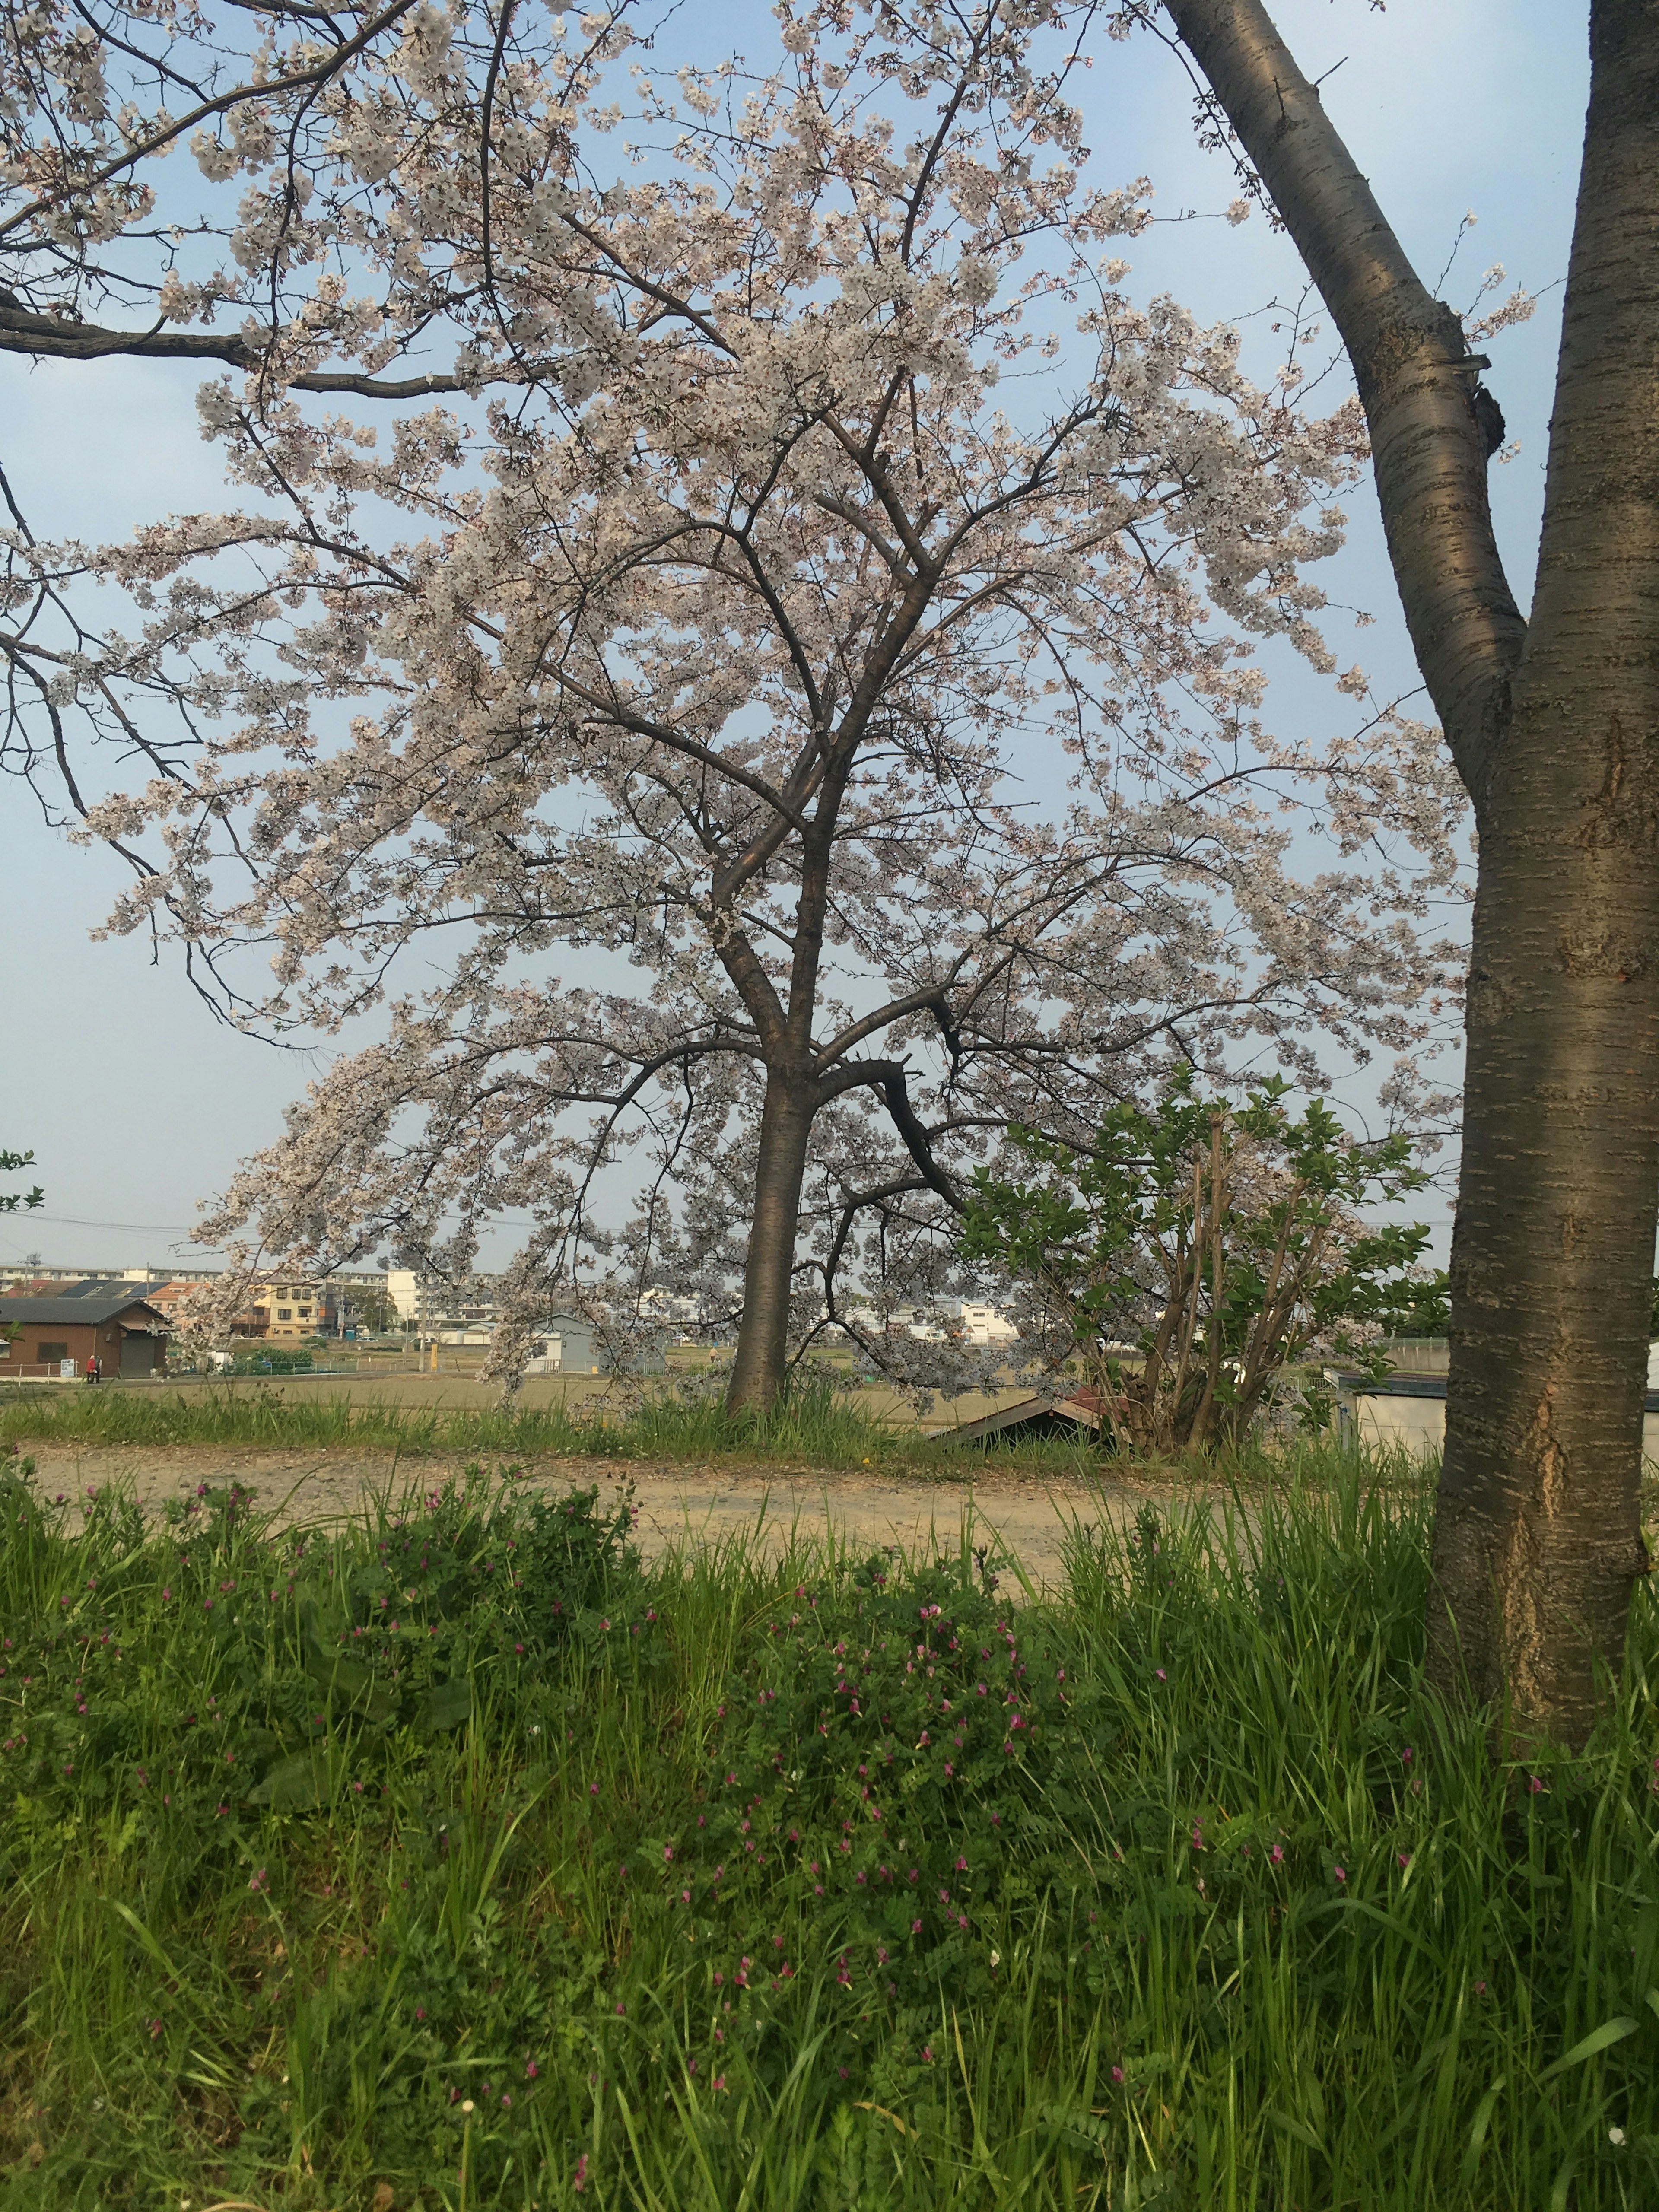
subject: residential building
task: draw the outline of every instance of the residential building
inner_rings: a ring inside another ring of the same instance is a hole
[[[62,1285],[58,1296],[9,1296],[0,1303],[0,1377],[20,1380],[84,1376],[88,1359],[95,1356],[104,1374],[130,1378],[165,1371],[167,1317],[123,1281],[90,1280]]]
[[[952,1332],[949,1325],[951,1317],[942,1310],[925,1308],[895,1312],[887,1323],[887,1333],[891,1335],[906,1335],[921,1341],[944,1342]]]
[[[963,1341],[971,1346],[984,1347],[1012,1343],[1018,1340],[1018,1330],[994,1305],[980,1302],[962,1301],[958,1311],[959,1323]]]
[[[434,1336],[450,1341],[448,1332],[484,1329],[490,1332],[500,1318],[501,1308],[492,1295],[489,1278],[476,1278],[465,1285],[452,1285],[439,1276],[404,1268],[386,1270],[383,1285],[402,1325],[424,1339]]]
[[[413,1328],[424,1335],[433,1309],[433,1292],[436,1286],[431,1279],[412,1269],[393,1268],[386,1270],[384,1286],[402,1325]]]
[[[526,1376],[556,1374],[600,1374],[605,1368],[603,1343],[593,1325],[580,1317],[567,1314],[550,1316],[531,1345],[532,1355],[524,1370]],[[639,1353],[627,1363],[628,1371],[634,1374],[661,1373],[666,1364],[660,1351]]]
[[[275,1342],[294,1342],[333,1334],[337,1327],[337,1294],[331,1282],[289,1278],[256,1285],[250,1294],[248,1322],[232,1322],[232,1334],[255,1336]]]
[[[896,1312],[887,1324],[888,1333],[933,1342],[954,1340],[981,1349],[1017,1342],[1018,1332],[996,1306],[982,1302],[942,1299],[929,1306]]]
[[[495,1316],[460,1316],[447,1325],[441,1325],[431,1332],[434,1341],[445,1347],[488,1347],[493,1340],[497,1323]]]

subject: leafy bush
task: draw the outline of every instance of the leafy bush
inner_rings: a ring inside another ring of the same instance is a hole
[[[231,1358],[228,1372],[237,1376],[307,1372],[313,1366],[313,1352],[309,1347],[258,1345],[236,1348]]]
[[[24,1192],[0,1194],[0,1213],[10,1213],[38,1208],[45,1203],[45,1191],[37,1185]],[[33,1150],[17,1153],[0,1147],[0,1175],[11,1175],[33,1163],[34,1154]]]
[[[386,1771],[409,1747],[471,1719],[476,1702],[531,1703],[567,1637],[593,1634],[593,1606],[639,1578],[629,1510],[602,1514],[594,1489],[558,1501],[498,1492],[477,1472],[380,1524],[371,1547],[302,1529],[267,1534],[242,1488],[208,1489],[167,1508],[165,1538],[148,1541],[139,1510],[107,1491],[89,1498],[82,1534],[70,1534],[64,1506],[42,1507],[17,1475],[0,1477],[0,1536],[9,1547],[10,1589],[34,1596],[33,1633],[19,1619],[8,1671],[27,1674],[27,1716],[6,1737],[7,1777],[43,1815],[61,1806],[98,1803],[137,1779],[139,1832],[163,1833],[206,1812],[219,1820],[240,1805],[295,1812],[383,1785]],[[136,1596],[143,1598],[150,1650],[136,1654],[120,1629]],[[73,1561],[87,1553],[111,1554],[106,1568],[73,1587]]]
[[[1357,1462],[1308,1460],[1329,1486],[1228,1522],[1192,1510],[1075,1528],[1064,1590],[1010,1602],[994,1558],[692,1552],[644,1567],[626,1508],[473,1476],[324,1532],[276,1529],[233,1487],[198,1492],[158,1530],[111,1494],[48,1508],[18,1479],[0,1502],[0,2154],[30,2212],[240,2199],[306,2212],[395,2203],[878,2212],[1211,2205],[1631,2209],[1659,2191],[1659,1923],[1648,1875],[1659,1840],[1656,1607],[1644,1593],[1603,1735],[1582,1760],[1492,1761],[1481,1716],[1456,1719],[1419,1689],[1428,1508],[1421,1489],[1362,1487]]]
[[[701,1791],[709,1808],[663,1875],[670,1892],[684,1876],[742,1916],[784,1881],[817,1900],[835,1894],[842,1933],[837,1978],[877,1987],[930,2021],[943,1994],[953,2001],[990,1995],[988,1941],[1011,1896],[1033,1896],[1064,1869],[1069,1881],[1093,1814],[1066,1785],[1079,1751],[1063,1665],[1042,1615],[1017,1620],[987,1568],[983,1589],[943,1566],[898,1571],[891,1556],[878,1553],[844,1580],[833,1600],[800,1584],[768,1620],[731,1676]]]
[[[1409,1302],[1395,1307],[1386,1317],[1389,1333],[1396,1338],[1444,1338],[1449,1325],[1449,1282],[1447,1270],[1438,1269],[1430,1271],[1411,1287]]]
[[[1404,1136],[1360,1144],[1316,1097],[1294,1119],[1283,1105],[1290,1087],[1277,1076],[1249,1092],[1242,1107],[1199,1093],[1192,1070],[1179,1071],[1154,1111],[1122,1103],[1106,1117],[1090,1151],[1079,1152],[1017,1126],[1009,1134],[1042,1176],[1012,1183],[979,1170],[963,1219],[963,1251],[1029,1283],[1048,1328],[1055,1364],[1080,1354],[1101,1399],[1102,1433],[1139,1449],[1165,1452],[1242,1442],[1288,1369],[1302,1360],[1335,1358],[1377,1373],[1386,1367],[1376,1340],[1423,1296],[1418,1264],[1431,1232],[1423,1224],[1367,1229],[1357,1209],[1367,1203],[1395,1200],[1424,1184]]]

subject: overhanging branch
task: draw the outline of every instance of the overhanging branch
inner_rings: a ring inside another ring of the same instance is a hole
[[[1459,316],[1424,285],[1312,85],[1303,74],[1261,0],[1164,0],[1181,40],[1214,93],[1333,315],[1351,360],[1370,426],[1377,488],[1392,563],[1414,648],[1459,772],[1480,813],[1509,714],[1510,682],[1527,635],[1498,555],[1488,502],[1486,470],[1495,404],[1481,392]]]
[[[157,327],[146,331],[125,331],[34,314],[13,301],[0,300],[0,352],[20,354],[34,359],[88,362],[118,356],[223,363],[249,374],[258,374],[268,365],[264,356],[239,336],[189,333]],[[345,372],[315,372],[281,380],[283,388],[304,392],[348,394],[379,400],[405,400],[459,392],[463,387],[453,377],[439,375],[391,380]]]

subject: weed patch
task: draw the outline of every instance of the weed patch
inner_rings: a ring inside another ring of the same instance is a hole
[[[61,1447],[167,1447],[204,1445],[301,1449],[347,1446],[413,1456],[438,1454],[522,1460],[546,1455],[694,1459],[729,1456],[810,1462],[825,1467],[858,1467],[927,1451],[927,1440],[896,1431],[832,1385],[814,1381],[792,1393],[768,1414],[728,1413],[716,1391],[692,1386],[648,1392],[631,1403],[466,1407],[410,1406],[389,1400],[354,1398],[344,1391],[290,1396],[274,1388],[73,1391],[0,1402],[0,1442]]]
[[[880,1471],[969,1480],[990,1468],[1088,1483],[1109,1464],[1093,1437],[996,1437],[972,1444],[889,1424],[834,1381],[811,1377],[767,1413],[727,1412],[717,1392],[702,1382],[649,1390],[630,1403],[424,1408],[340,1391],[290,1395],[261,1383],[239,1389],[57,1392],[0,1399],[0,1443],[54,1449],[218,1447],[275,1450],[353,1449],[416,1460],[431,1455],[507,1462],[559,1458],[705,1463],[726,1460],[831,1471]],[[1211,1459],[1203,1473],[1249,1484],[1280,1483],[1294,1473],[1304,1444],[1298,1439],[1268,1453],[1254,1448]],[[1134,1463],[1136,1474],[1179,1484],[1191,1477],[1197,1462]],[[1329,1449],[1316,1444],[1313,1459],[1324,1467]],[[1419,1471],[1401,1459],[1401,1467],[1414,1485]]]
[[[1129,1534],[1079,1522],[1063,1592],[1036,1599],[995,1559],[728,1547],[642,1565],[627,1512],[476,1473],[325,1533],[272,1528],[242,1492],[206,1489],[155,1531],[112,1493],[71,1524],[15,1479],[0,1501],[0,2148],[12,2202],[43,2211],[240,2198],[264,2206],[678,2207],[1396,2207],[1632,2206],[1659,2197],[1659,1932],[1654,1604],[1640,1593],[1626,1678],[1583,1759],[1493,1764],[1480,1719],[1448,1717],[1420,1686],[1427,1530],[1422,1488],[1368,1486],[1360,1463],[1332,1458],[1324,1480],[1231,1510],[1147,1510]]]

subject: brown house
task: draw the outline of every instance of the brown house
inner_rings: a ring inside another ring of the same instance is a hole
[[[167,1317],[136,1292],[131,1283],[90,1281],[62,1286],[59,1296],[0,1297],[0,1376],[52,1377],[60,1376],[64,1361],[73,1361],[75,1373],[84,1376],[88,1358],[95,1355],[106,1376],[137,1376],[165,1370]]]

